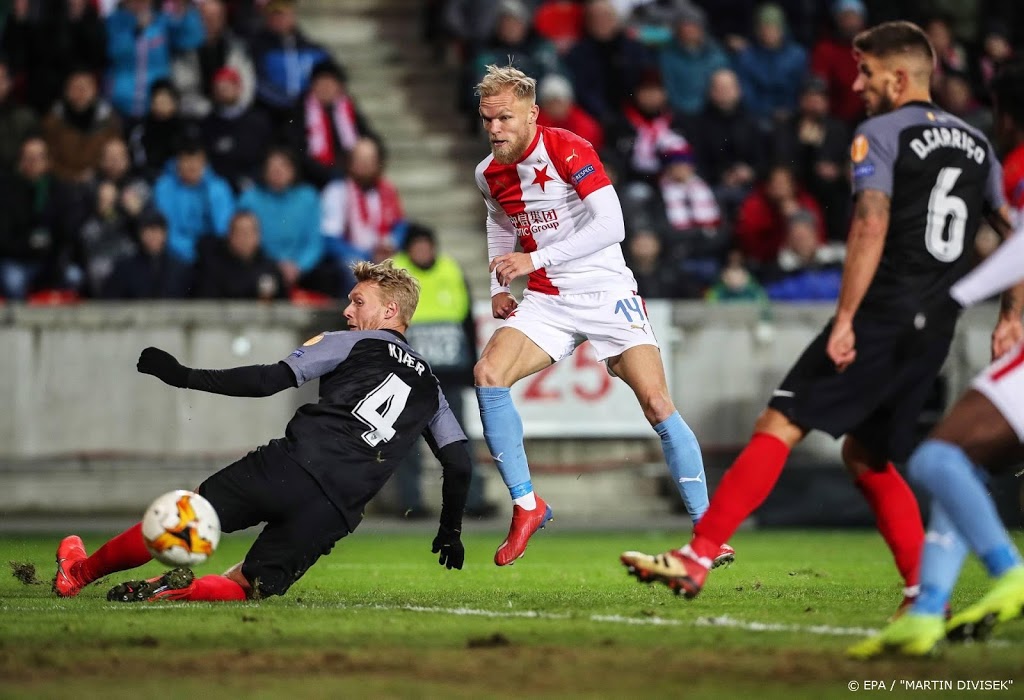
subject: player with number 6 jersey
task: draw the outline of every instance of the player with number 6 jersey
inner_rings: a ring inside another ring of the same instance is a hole
[[[439,528],[431,549],[448,568],[462,569],[464,553],[460,535],[472,468],[464,434],[452,412],[429,365],[403,336],[418,303],[419,285],[409,273],[385,261],[379,264],[360,263],[353,268],[357,281],[344,314],[351,330],[323,333],[310,339],[279,363],[222,370],[200,370],[182,366],[173,356],[156,348],[146,348],[139,359],[138,372],[154,375],[171,386],[232,396],[263,397],[319,379],[319,401],[301,406],[286,428],[284,438],[272,440],[209,478],[197,489],[216,509],[224,533],[267,523],[242,562],[223,576],[194,577],[179,570],[149,580],[125,582],[111,590],[108,599],[128,602],[153,599],[232,600],[283,594],[308,568],[360,523],[364,506],[378,492],[422,434],[443,466],[442,508]],[[65,537],[58,548],[55,592],[64,597],[74,596],[88,583],[114,572],[134,568],[150,560],[138,524],[87,556],[78,536]]]
[[[511,385],[571,355],[580,344],[589,340],[598,359],[605,362],[609,373],[624,380],[635,394],[646,417],[659,436],[667,464],[693,522],[698,522],[709,503],[701,453],[695,436],[672,404],[656,339],[633,276],[625,264],[620,246],[625,234],[620,202],[591,143],[568,131],[537,126],[536,81],[513,67],[490,66],[478,87],[480,116],[490,141],[491,153],[476,168],[476,180],[486,203],[492,314],[505,321],[486,345],[474,373],[484,437],[514,503],[509,535],[496,551],[494,562],[500,566],[511,564],[524,554],[529,539],[552,518],[552,508],[534,492],[525,451],[522,421],[510,397]],[[510,294],[509,282],[527,274],[527,286],[521,304]],[[715,556],[716,563],[731,562],[734,552],[724,542]]]
[[[768,496],[780,474],[790,450],[813,429],[844,438],[843,462],[871,507],[904,581],[904,611],[919,594],[919,572],[924,533],[916,498],[892,463],[906,461],[915,445],[917,420],[948,352],[959,309],[948,296],[949,289],[970,267],[976,231],[985,214],[998,222],[1006,217],[999,164],[985,136],[931,102],[929,85],[936,55],[924,31],[910,22],[887,22],[862,32],[853,40],[860,72],[852,88],[861,96],[870,118],[860,125],[851,144],[851,171],[855,201],[841,291],[833,319],[804,352],[776,390],[756,424],[753,437],[725,475],[690,545],[656,556],[627,551],[620,561],[642,581],[658,580],[691,598],[702,589],[714,552]]]

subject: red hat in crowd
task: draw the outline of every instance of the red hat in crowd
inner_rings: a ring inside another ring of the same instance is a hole
[[[237,69],[230,66],[224,66],[215,72],[213,78],[213,82],[216,83],[222,81],[229,81],[239,85],[241,84],[242,80],[241,76]]]

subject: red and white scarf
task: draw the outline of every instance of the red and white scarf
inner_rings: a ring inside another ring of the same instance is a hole
[[[360,249],[372,251],[380,244],[388,242],[394,227],[404,216],[398,193],[392,184],[383,178],[379,178],[376,188],[364,190],[349,179],[345,181],[345,231],[349,242]]]
[[[663,177],[660,182],[660,188],[666,211],[666,215],[673,228],[680,231],[694,228],[717,227],[720,217],[719,208],[711,190],[705,182],[697,176],[693,176],[686,183],[669,180]]]
[[[332,127],[327,118],[327,109],[310,93],[305,100],[305,118],[307,138],[307,149],[310,156],[323,165],[330,166],[338,164],[339,154],[335,153],[334,140],[329,131]],[[346,151],[351,150],[360,136],[356,123],[355,111],[350,99],[346,96],[334,102],[330,107],[330,113],[342,147]]]
[[[679,141],[685,143],[685,139],[671,130],[671,113],[665,114],[652,118],[645,117],[633,105],[627,105],[624,109],[624,113],[627,119],[636,131],[636,137],[634,142],[630,159],[632,168],[639,173],[651,174],[656,173],[660,170],[659,151]]]

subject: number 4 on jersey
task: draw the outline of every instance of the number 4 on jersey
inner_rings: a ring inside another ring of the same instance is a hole
[[[394,426],[405,407],[411,392],[411,387],[392,372],[383,382],[367,394],[353,409],[353,414],[372,429],[362,434],[361,438],[372,447],[391,440],[396,434]]]

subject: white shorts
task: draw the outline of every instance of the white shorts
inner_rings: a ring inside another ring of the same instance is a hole
[[[1018,343],[1015,347],[984,370],[972,381],[972,387],[990,400],[1013,429],[1020,441],[1024,443],[1024,343]]]
[[[599,361],[614,357],[635,346],[644,345],[659,347],[642,298],[630,290],[610,291],[579,294],[549,295],[526,290],[521,303],[503,325],[520,331],[557,362],[571,355],[584,341],[589,340]]]

